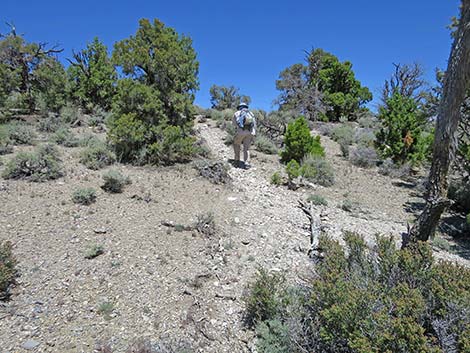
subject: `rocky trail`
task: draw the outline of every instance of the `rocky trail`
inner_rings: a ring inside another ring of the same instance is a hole
[[[78,163],[76,149],[60,148],[66,171],[65,178],[44,183],[31,183],[24,181],[0,181],[0,240],[12,241],[21,276],[10,301],[0,303],[0,352],[97,352],[100,344],[112,347],[114,352],[124,352],[133,341],[144,339],[160,345],[162,352],[190,348],[196,352],[255,352],[255,334],[243,325],[244,291],[260,266],[270,271],[285,273],[291,284],[307,281],[312,272],[312,262],[307,255],[310,234],[308,219],[297,206],[299,201],[314,193],[328,200],[328,205],[313,208],[321,216],[323,229],[329,235],[341,241],[344,230],[355,231],[363,235],[369,243],[373,243],[375,234],[391,234],[399,241],[416,204],[423,201],[408,184],[381,175],[374,169],[367,170],[354,167],[340,156],[338,144],[322,136],[328,159],[335,170],[336,181],[334,186],[327,188],[315,186],[294,191],[270,183],[271,174],[283,168],[277,157],[252,152],[252,169],[244,170],[230,167],[228,171],[233,182],[225,186],[211,184],[190,165],[162,168],[115,165],[133,181],[122,194],[109,195],[100,190],[102,171],[91,171]],[[225,133],[211,120],[196,123],[196,132],[203,138],[211,152],[213,160],[227,162],[232,156],[232,148],[224,144]],[[92,186],[98,190],[97,202],[89,206],[72,204],[70,197],[76,187]],[[203,234],[185,226],[195,223],[199,216],[210,213],[214,216],[215,232]],[[103,245],[103,254],[91,260],[84,257],[84,251],[94,244]],[[465,263],[469,261],[454,254],[439,252],[437,256]],[[355,209],[348,213],[340,207],[346,198],[354,201]]]

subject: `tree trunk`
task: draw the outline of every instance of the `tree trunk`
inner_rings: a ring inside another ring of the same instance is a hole
[[[439,108],[435,136],[432,165],[430,173],[425,207],[414,226],[410,230],[404,240],[404,247],[408,242],[427,241],[434,234],[442,213],[451,203],[447,198],[447,176],[450,165],[454,158],[458,142],[457,137],[457,131],[461,115],[461,107],[466,95],[466,92],[470,85],[470,0],[462,0],[461,16],[457,33],[452,48],[445,77],[442,99]]]

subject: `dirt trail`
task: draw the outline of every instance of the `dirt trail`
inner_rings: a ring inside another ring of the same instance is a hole
[[[399,240],[401,232],[406,231],[406,217],[413,215],[403,209],[405,202],[420,202],[411,189],[378,174],[376,170],[365,170],[353,167],[339,155],[338,145],[327,138],[321,138],[328,158],[335,170],[336,184],[329,188],[317,187],[293,191],[270,184],[270,176],[283,168],[276,157],[253,152],[253,167],[248,170],[229,168],[232,185],[218,187],[202,177],[189,164],[166,168],[113,165],[134,181],[121,194],[110,195],[100,189],[102,171],[90,171],[78,162],[78,149],[60,148],[67,175],[59,180],[42,183],[0,180],[0,241],[12,240],[21,275],[10,302],[0,303],[0,345],[2,353],[26,352],[25,346],[36,346],[35,352],[92,352],[98,341],[110,342],[116,352],[124,352],[130,343],[140,338],[169,343],[177,352],[191,346],[196,352],[251,352],[255,347],[254,333],[243,326],[244,290],[260,265],[270,271],[283,271],[291,282],[301,282],[311,275],[312,264],[306,253],[309,246],[308,220],[297,207],[298,200],[314,193],[326,197],[329,206],[315,209],[322,214],[327,234],[341,240],[343,230],[357,231],[372,243],[376,233],[392,234]],[[225,133],[211,120],[196,125],[197,132],[206,142],[216,160],[225,161],[232,157],[232,148],[224,144]],[[163,220],[185,225],[195,222],[197,214],[214,213],[217,234],[209,236],[185,230],[170,229],[162,225]],[[80,187],[94,187],[98,192],[97,202],[88,207],[71,203],[71,194]],[[103,244],[104,254],[92,260],[85,259],[84,252],[92,244]],[[348,197],[360,205],[355,212],[347,212],[338,207]],[[446,258],[465,261],[455,255],[445,254]]]

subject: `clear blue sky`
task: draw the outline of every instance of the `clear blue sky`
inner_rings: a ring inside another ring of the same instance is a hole
[[[295,63],[304,61],[304,50],[318,47],[337,55],[342,61],[351,60],[357,78],[378,97],[383,82],[393,71],[392,63],[407,63],[418,62],[424,66],[427,80],[434,81],[434,67],[445,68],[450,50],[451,40],[446,26],[452,17],[458,14],[459,0],[401,0],[387,1],[373,0],[335,1],[328,0],[252,1],[243,0],[227,2],[213,0],[187,1],[135,0],[131,1],[107,0],[83,0],[74,2],[53,0],[2,0],[0,16],[0,32],[6,32],[9,28],[2,22],[13,21],[19,33],[24,33],[27,40],[59,44],[65,49],[59,58],[65,63],[65,58],[71,56],[72,50],[80,50],[97,35],[111,49],[113,43],[136,33],[139,18],[159,19],[179,32],[191,36],[200,64],[200,88],[196,98],[196,104],[206,107],[210,106],[209,87],[213,84],[238,86],[241,93],[252,96],[252,106],[269,110],[278,93],[275,88],[275,82],[281,70]],[[377,101],[375,97],[372,108]]]

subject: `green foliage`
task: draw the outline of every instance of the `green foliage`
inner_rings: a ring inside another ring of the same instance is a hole
[[[100,303],[97,309],[97,313],[102,315],[104,316],[106,320],[108,320],[112,317],[110,316],[114,310],[114,303],[112,302],[106,301],[101,303]]]
[[[300,171],[300,175],[306,179],[311,181],[322,186],[328,187],[333,185],[335,181],[334,173],[333,169],[326,159],[322,156],[317,155],[313,154],[307,154],[302,160]]]
[[[359,111],[363,105],[372,99],[372,95],[368,88],[361,86],[360,82],[356,79],[350,61],[340,62],[337,57],[320,49],[311,50],[308,60],[310,66],[313,66],[311,79],[316,83],[323,94],[323,100],[329,108],[325,114],[329,121],[338,121],[342,116],[352,121],[356,118],[355,113]],[[320,68],[315,72],[316,67]]]
[[[286,164],[286,172],[290,181],[300,176],[300,165],[296,160],[292,160]]]
[[[102,175],[102,177],[105,183],[100,187],[107,192],[112,193],[121,193],[126,185],[130,184],[131,182],[130,178],[124,175],[117,170],[111,170]]]
[[[63,176],[62,163],[58,156],[59,152],[53,145],[44,145],[38,147],[33,153],[25,152],[20,152],[12,159],[7,163],[6,168],[3,173],[3,177],[7,179],[26,179],[35,182],[41,182],[52,179],[56,179]]]
[[[65,127],[61,127],[50,137],[50,141],[56,143],[65,147],[75,147],[79,146],[80,142],[80,140],[75,136],[71,130]]]
[[[285,149],[281,153],[281,158],[284,163],[294,160],[300,162],[305,155],[310,154],[320,156],[324,156],[324,150],[320,142],[320,136],[312,137],[310,133],[310,130],[304,117],[300,117],[288,125],[284,138]]]
[[[377,134],[377,147],[384,158],[391,157],[396,163],[402,163],[410,160],[417,162],[424,160],[430,152],[432,137],[423,133],[425,125],[425,119],[424,114],[420,111],[417,102],[412,98],[403,96],[398,93],[394,93],[390,98],[387,98],[385,106],[380,107],[379,112],[379,119],[382,123],[382,127]]]
[[[62,120],[59,115],[53,113],[49,113],[39,121],[38,128],[39,131],[46,132],[48,133],[55,132],[60,128],[61,128],[63,124]]]
[[[65,123],[73,124],[74,123],[80,118],[81,114],[80,110],[76,105],[68,103],[63,107],[61,108],[60,113],[61,120]]]
[[[352,125],[346,124],[342,124],[334,127],[331,132],[331,138],[335,141],[339,143],[344,143],[348,145],[350,145],[354,143],[355,130]]]
[[[236,110],[238,106],[242,101],[248,104],[251,102],[251,98],[248,96],[239,94],[239,89],[233,86],[225,87],[227,86],[218,86],[214,84],[210,88],[210,92],[212,108],[218,110],[232,109]]]
[[[289,348],[291,344],[290,340],[288,327],[279,320],[269,320],[267,321],[262,321],[256,328],[256,333],[258,338],[257,347],[257,351],[261,353],[291,353],[290,348]]]
[[[276,185],[277,186],[281,185],[283,181],[281,176],[279,172],[275,172],[271,177],[270,181],[272,185]]]
[[[87,259],[92,259],[97,257],[100,255],[104,254],[104,248],[102,245],[94,244],[96,245],[91,245],[86,251],[84,257]]]
[[[110,130],[108,136],[121,160],[126,161],[133,161],[141,164],[146,163],[168,164],[188,160],[196,151],[191,147],[195,140],[186,134],[184,126],[169,125],[162,103],[158,98],[159,94],[154,88],[132,80],[127,79],[119,81],[118,90],[113,108],[113,114],[108,123]],[[166,151],[173,153],[167,156]],[[116,112],[120,112],[119,117]]]
[[[470,212],[470,182],[458,181],[454,180],[450,182],[448,192],[448,197],[454,201],[453,207],[457,210],[466,213]]]
[[[38,101],[45,108],[56,111],[64,104],[65,100],[64,88],[65,86],[65,71],[62,65],[53,55],[57,50],[56,48],[46,49],[44,43],[29,43],[21,36],[13,32],[1,38],[0,43],[0,106],[8,109],[13,108],[26,110],[31,113],[38,107]]]
[[[345,199],[340,206],[341,209],[347,212],[353,212],[356,207],[356,205],[353,201],[349,199]]]
[[[259,268],[255,278],[248,286],[248,293],[244,298],[246,310],[246,314],[245,318],[248,325],[252,326],[260,322],[274,319],[278,316],[280,308],[284,307],[284,302],[285,276],[279,273],[270,273],[266,270],[262,268]]]
[[[316,206],[327,206],[328,204],[327,200],[322,196],[317,194],[309,195],[309,196],[306,200]]]
[[[109,128],[109,138],[121,160],[142,163],[157,163],[168,164],[187,160],[194,152],[191,145],[193,140],[187,133],[191,125],[193,110],[194,93],[198,86],[197,78],[198,64],[190,38],[178,35],[175,31],[156,19],[152,23],[145,19],[141,19],[136,35],[114,44],[113,60],[129,78],[119,81],[116,95],[113,101],[112,115],[108,122]]]
[[[211,236],[215,235],[216,231],[216,227],[214,215],[211,211],[208,213],[202,214],[198,214],[196,217],[196,222],[194,228],[197,231],[201,234],[205,235],[206,236]]]
[[[10,139],[8,129],[6,125],[0,125],[0,155],[11,153],[13,150],[12,143]]]
[[[1,242],[0,245],[0,300],[8,299],[10,293],[9,292],[10,287],[15,283],[15,278],[18,274],[16,268],[16,260],[13,255],[12,250],[12,243],[8,242]]]
[[[8,124],[6,128],[7,128],[9,140],[16,145],[32,145],[34,139],[38,136],[35,132],[33,127],[21,122],[15,121]]]
[[[67,79],[65,70],[62,64],[55,57],[45,57],[35,69],[33,75],[36,86],[34,94],[37,108],[42,104],[41,111],[49,111],[58,112],[66,103],[66,97],[65,88]]]
[[[140,156],[147,162],[150,157],[145,149],[162,138],[162,133],[168,125],[181,127],[181,139],[187,138],[186,131],[190,125],[193,112],[194,93],[198,86],[197,78],[198,64],[190,38],[178,35],[172,28],[165,27],[163,23],[157,20],[152,23],[145,19],[141,19],[136,35],[114,44],[113,61],[122,68],[123,72],[131,78],[119,81],[117,94],[113,103],[113,115],[110,121],[110,139],[116,147],[117,153],[125,160],[131,161]]]
[[[257,150],[264,153],[269,154],[277,154],[278,150],[278,148],[275,143],[266,136],[262,134],[257,134],[256,138],[254,143]]]
[[[106,110],[110,109],[115,89],[115,83],[117,79],[117,73],[108,55],[106,46],[96,37],[88,44],[86,49],[74,54],[74,59],[69,67],[67,72],[70,84],[69,91],[72,98],[79,105],[89,111],[96,107],[100,107]]]
[[[359,146],[349,150],[349,161],[354,165],[363,168],[370,168],[374,167],[377,163],[378,159],[377,153],[374,148],[368,147]]]
[[[82,150],[80,154],[80,163],[84,164],[88,168],[93,170],[97,170],[109,165],[113,164],[116,160],[116,156],[108,147],[105,143],[99,142],[91,145]]]
[[[307,287],[297,291],[280,289],[270,291],[268,298],[277,298],[284,296],[287,300],[277,302],[277,307],[271,309],[265,319],[257,321],[258,347],[271,346],[282,351],[295,352],[422,352],[461,351],[468,346],[470,318],[468,314],[470,307],[470,269],[446,262],[434,262],[429,244],[419,243],[402,250],[397,249],[393,237],[377,237],[374,249],[368,249],[363,238],[354,233],[347,233],[343,236],[348,250],[346,252],[338,242],[325,237],[320,237],[320,246],[324,251],[324,259],[316,264],[316,274]],[[269,299],[270,304],[276,301]]]
[[[306,115],[309,119],[333,121],[338,121],[343,117],[349,120],[354,120],[360,112],[364,110],[363,105],[373,98],[368,88],[361,86],[360,82],[356,79],[350,61],[340,62],[337,57],[320,49],[316,49],[307,54],[307,66],[300,64],[296,64],[281,72],[280,78],[276,83],[276,88],[282,92],[279,98],[281,110],[293,110]]]
[[[72,197],[72,201],[75,203],[85,205],[89,205],[95,202],[96,200],[96,190],[92,188],[80,188],[73,193]]]
[[[178,126],[167,126],[160,134],[159,139],[148,147],[150,155],[149,160],[150,163],[168,165],[180,162],[186,162],[190,160],[192,156],[196,154],[195,142],[195,138],[190,136],[184,136],[182,128]]]

